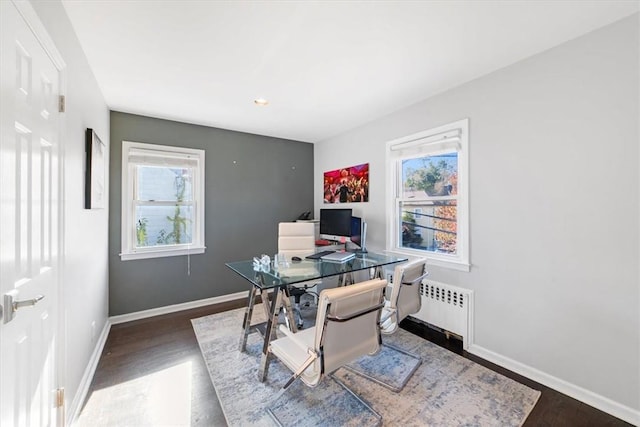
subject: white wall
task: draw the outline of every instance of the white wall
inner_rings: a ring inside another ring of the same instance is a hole
[[[84,160],[85,128],[93,128],[104,143],[109,145],[109,111],[96,81],[60,1],[31,1],[33,6],[67,65],[66,72],[66,110],[64,114],[65,138],[65,164],[64,183],[65,217],[65,260],[63,268],[63,287],[65,310],[66,339],[65,396],[68,404],[74,399],[101,332],[106,325],[108,314],[108,261],[107,257],[108,209],[84,210]]]
[[[322,172],[341,167],[370,162],[370,203],[349,205],[369,223],[368,248],[385,248],[385,142],[467,117],[470,121],[470,186],[471,272],[463,273],[430,266],[432,279],[475,290],[475,337],[472,351],[526,373],[584,401],[626,419],[640,421],[639,216],[639,43],[638,14],[316,145],[314,197],[316,215],[322,206]]]

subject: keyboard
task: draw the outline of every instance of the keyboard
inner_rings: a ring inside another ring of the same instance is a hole
[[[336,251],[330,250],[326,250],[324,251],[318,252],[314,254],[307,256],[306,255],[306,259],[310,259],[315,260],[319,259],[324,256],[327,255],[334,253]]]

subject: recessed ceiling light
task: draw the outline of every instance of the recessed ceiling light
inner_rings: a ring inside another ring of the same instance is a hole
[[[258,98],[254,100],[255,105],[264,106],[268,105],[269,102],[266,99],[262,98]]]

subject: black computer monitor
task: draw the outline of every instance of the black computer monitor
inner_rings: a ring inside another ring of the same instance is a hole
[[[352,209],[339,208],[337,209],[320,209],[320,230],[319,228],[320,237],[324,239],[338,241],[350,241],[351,237],[351,225]]]

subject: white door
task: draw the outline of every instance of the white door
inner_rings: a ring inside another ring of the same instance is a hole
[[[28,2],[15,3],[3,0],[0,4],[1,25],[0,66],[1,93],[0,108],[0,300],[3,310],[0,332],[0,421],[1,427],[22,426],[55,426],[63,421],[63,409],[58,407],[56,390],[60,384],[59,368],[61,308],[59,304],[62,226],[60,114],[58,108],[62,62],[56,60],[60,55],[51,53],[53,46]],[[15,302],[24,302],[14,313],[9,296]]]

